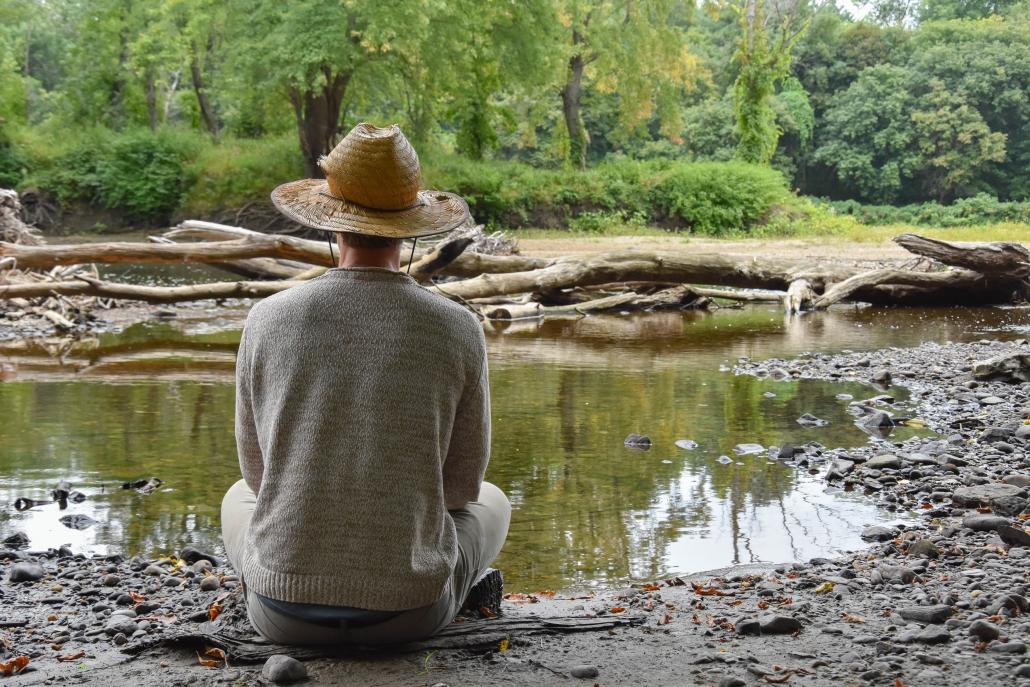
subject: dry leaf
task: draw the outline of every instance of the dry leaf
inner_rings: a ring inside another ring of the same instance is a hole
[[[710,628],[714,628],[715,626],[715,622],[710,615],[706,614],[705,613],[705,618],[706,622]]]
[[[842,619],[846,622],[855,623],[865,623],[865,620],[857,616],[847,615]]]
[[[165,625],[171,625],[178,621],[178,617],[174,614],[167,613],[169,614],[156,614],[152,616],[153,619]]]
[[[19,656],[8,662],[4,663],[0,663],[0,673],[6,676],[20,674],[29,664],[30,660],[28,656]]]
[[[790,605],[794,602],[792,597],[788,597],[779,602],[779,606],[785,606]]]
[[[658,625],[665,625],[669,623],[672,619],[672,616],[666,613],[663,618],[663,619],[658,622]]]
[[[130,591],[130,594],[135,604],[138,604],[146,601],[145,597],[139,594],[134,591]]]
[[[788,672],[782,676],[776,677],[772,677],[768,675],[763,675],[763,679],[767,682],[772,683],[785,683],[793,676],[794,672]]]
[[[895,681],[895,687],[904,687],[904,685],[900,679],[901,678],[896,678]]]
[[[209,656],[214,657],[228,664],[226,652],[223,649],[209,646],[205,648],[205,655]]]
[[[213,621],[223,612],[223,607],[217,602],[213,602],[208,609],[208,613],[211,621]]]
[[[536,596],[546,597],[550,598],[555,596],[555,592],[553,591],[548,590],[544,591],[535,593]]]
[[[767,601],[759,601],[757,605],[760,610],[763,610],[769,608],[771,604]]]
[[[480,606],[479,611],[485,618],[494,618],[498,617],[498,614],[492,612],[484,606]]]
[[[506,638],[500,641],[498,651],[503,653],[509,649],[509,640]]]
[[[695,613],[694,612],[692,619],[692,621],[696,624],[700,624],[700,620],[697,614]]]
[[[79,651],[79,652],[56,658],[60,662],[67,662],[77,660],[86,656],[86,651]]]
[[[657,591],[663,588],[659,584],[648,583],[643,586],[644,591]]]
[[[626,608],[617,606],[616,607],[612,607],[610,610],[611,613],[620,613],[625,612]]]
[[[220,661],[209,660],[205,659],[197,652],[197,657],[199,662],[202,666],[209,667],[216,667],[219,665]]]

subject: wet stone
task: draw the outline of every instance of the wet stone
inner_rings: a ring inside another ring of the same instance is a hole
[[[41,580],[46,574],[44,569],[40,566],[36,564],[26,563],[17,563],[12,566],[10,571],[9,582],[15,583],[20,582],[31,582]]]
[[[992,641],[987,648],[987,652],[1006,654],[1026,654],[1026,644],[1020,641],[1013,640],[1008,642]]]
[[[199,586],[200,586],[201,591],[213,591],[218,589],[220,585],[220,581],[218,577],[214,576],[209,576],[202,579]]]
[[[953,610],[950,606],[944,605],[936,605],[934,606],[918,606],[900,609],[898,613],[904,620],[922,623],[943,623],[952,616]]]
[[[787,616],[777,615],[760,619],[760,626],[763,633],[770,634],[791,634],[802,629],[802,625],[800,621],[794,618]]]
[[[988,642],[1000,638],[1000,629],[991,622],[982,619],[974,621],[969,627],[968,630],[969,635],[980,639],[980,641]]]
[[[887,454],[873,457],[863,466],[869,469],[874,469],[878,470],[891,469],[897,470],[901,469],[901,462],[900,458],[894,455]]]
[[[976,531],[983,532],[993,531],[1010,524],[1010,520],[1008,518],[987,514],[978,514],[964,518],[962,522],[962,526]]]
[[[996,498],[1012,496],[1026,497],[1026,491],[1020,487],[1013,485],[998,483],[985,484],[958,488],[953,494],[953,499],[956,505],[967,507],[978,507],[982,505],[988,506]]]
[[[882,526],[875,526],[864,529],[860,536],[867,541],[887,541],[893,539],[895,535],[894,531],[892,529]]]

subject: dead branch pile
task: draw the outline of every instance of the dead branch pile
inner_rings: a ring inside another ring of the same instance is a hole
[[[24,320],[23,324],[31,327],[35,321],[42,328],[56,327],[61,330],[68,331],[88,321],[92,310],[99,305],[95,296],[73,297],[52,292],[45,287],[50,284],[61,283],[76,277],[97,277],[96,269],[91,265],[76,264],[68,267],[54,266],[49,272],[19,265],[17,257],[0,253],[0,289],[19,288],[37,289],[40,293],[31,299],[15,296],[0,299],[0,317],[9,322]],[[34,228],[25,224],[20,218],[21,207],[17,192],[0,188],[0,244],[28,250],[44,245],[44,241]]]
[[[786,310],[823,309],[843,301],[901,305],[975,305],[1022,302],[1029,297],[1030,251],[1016,243],[953,243],[907,234],[894,240],[919,258],[896,268],[870,270],[804,261],[681,252],[622,251],[548,258],[518,256],[517,243],[502,234],[487,235],[480,227],[433,242],[421,242],[409,272],[430,289],[475,311],[479,316],[498,319],[584,314],[603,311],[710,308],[717,298],[735,302],[762,301],[782,302]],[[191,220],[145,243],[104,243],[52,246],[22,242],[0,243],[0,260],[14,260],[19,267],[43,272],[48,280],[7,280],[0,290],[0,299],[88,298],[170,303],[193,300],[266,297],[321,274],[331,265],[330,250],[325,242],[280,235],[266,235],[244,228]],[[205,262],[258,280],[162,287],[110,283],[74,270],[83,263],[168,262]]]

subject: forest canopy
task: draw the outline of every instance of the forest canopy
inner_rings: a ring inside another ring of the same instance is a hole
[[[652,166],[602,173],[603,178],[694,178],[676,165],[732,162],[733,177],[767,189],[769,181],[756,166],[778,171],[783,189],[823,199],[881,206],[923,203],[1030,202],[1030,2],[966,0],[875,0],[850,10],[822,0],[577,0],[151,0],[0,0],[0,186],[38,185],[62,201],[82,198],[146,216],[168,215],[185,202],[201,207],[240,205],[290,177],[320,175],[317,162],[356,122],[398,123],[419,150],[429,176],[467,186],[484,208],[503,193],[477,188],[498,176],[554,186],[556,174],[631,164]],[[591,200],[581,208],[653,220],[644,210]],[[495,215],[520,211],[505,204]],[[668,209],[680,200],[656,199]]]

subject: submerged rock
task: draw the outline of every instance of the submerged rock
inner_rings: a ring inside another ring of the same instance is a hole
[[[803,426],[810,427],[824,426],[829,423],[825,420],[820,419],[808,413],[806,413],[797,419],[797,423]]]
[[[71,514],[60,517],[59,520],[63,525],[69,528],[77,530],[84,530],[95,525],[97,521],[89,516],[84,514]]]
[[[678,448],[686,450],[692,450],[698,448],[698,443],[692,440],[679,440],[674,443]]]
[[[645,451],[651,447],[651,441],[649,437],[638,434],[630,434],[624,441],[625,446],[634,450]]]

